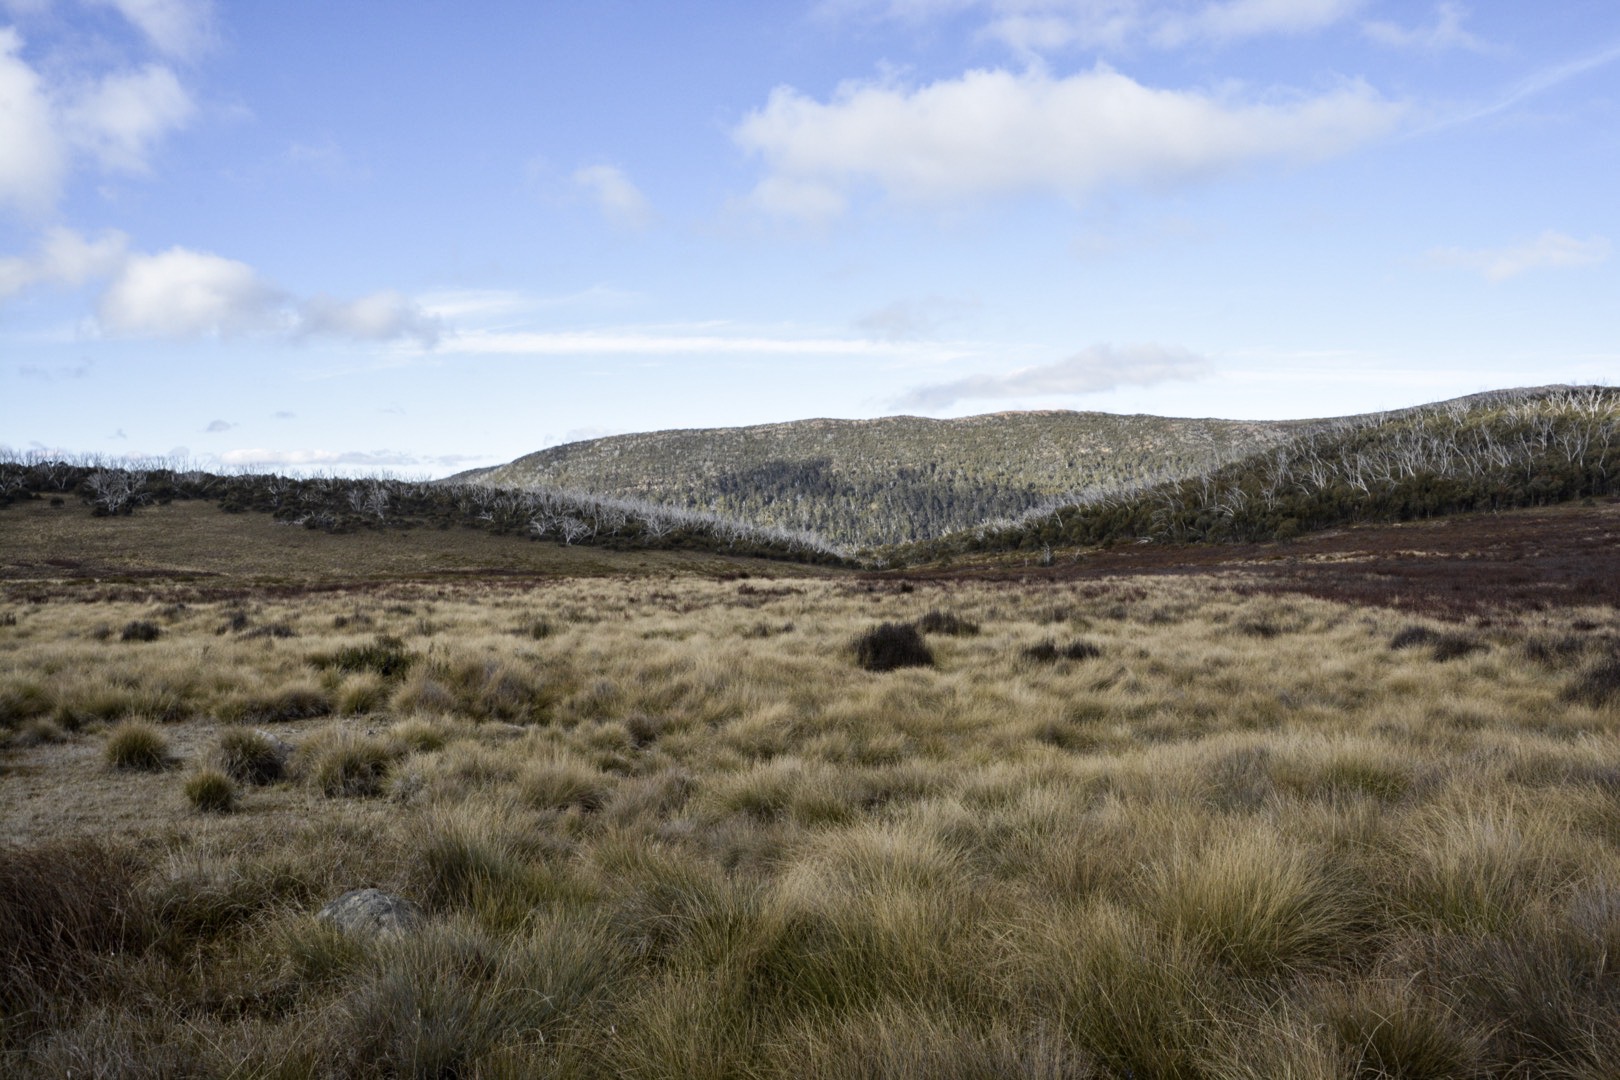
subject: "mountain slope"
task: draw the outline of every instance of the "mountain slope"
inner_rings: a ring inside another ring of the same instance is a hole
[[[1066,505],[1055,503],[1012,523],[994,523],[885,553],[889,562],[914,564],[967,553],[1038,551],[1124,542],[1256,541],[1279,539],[1356,522],[1399,521],[1472,511],[1541,505],[1620,493],[1620,389],[1560,386],[1498,391],[1387,413],[1320,421],[1286,441],[1194,476],[1092,492]]]
[[[567,489],[709,511],[779,528],[812,531],[837,544],[861,547],[930,539],[997,519],[1011,518],[1069,495],[1159,479],[1196,475],[1253,452],[1277,445],[1305,427],[1305,423],[1185,419],[1086,412],[1008,412],[948,420],[904,416],[865,420],[818,419],[740,428],[674,430],[609,437],[550,448],[497,467],[460,474],[447,481],[505,487]]]

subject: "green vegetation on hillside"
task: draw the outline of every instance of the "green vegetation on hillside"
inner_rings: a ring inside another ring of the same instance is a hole
[[[991,524],[885,553],[889,562],[914,563],[972,552],[1033,551],[1130,541],[1175,543],[1203,541],[1287,539],[1302,533],[1356,522],[1401,521],[1461,512],[1539,505],[1620,491],[1620,391],[1601,387],[1553,387],[1484,394],[1398,412],[1324,421],[1282,443],[1192,477],[1094,492],[1069,504],[1048,505],[1013,523]]]
[[[715,514],[590,493],[540,488],[512,491],[485,485],[414,482],[386,477],[291,477],[272,474],[220,475],[159,460],[140,464],[66,460],[59,457],[31,454],[0,461],[0,508],[26,501],[80,501],[99,517],[125,517],[146,506],[184,501],[208,501],[231,513],[259,512],[281,523],[329,533],[396,532],[424,527],[463,527],[554,542],[565,546],[592,545],[620,549],[689,550],[810,562],[839,562],[843,555],[815,534],[753,524]]]
[[[866,420],[813,420],[738,428],[667,431],[610,437],[551,448],[498,467],[463,474],[450,480],[512,488],[540,487],[575,490],[722,515],[780,529],[812,532],[839,546],[866,547],[932,538],[994,520],[1011,518],[1070,494],[1198,474],[1251,451],[1275,445],[1302,428],[1302,424],[1189,419],[1050,411],[1001,413],[946,421],[906,416]]]

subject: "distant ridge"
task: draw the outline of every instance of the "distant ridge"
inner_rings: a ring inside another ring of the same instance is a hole
[[[462,473],[445,481],[507,487],[575,490],[721,514],[777,528],[811,531],[838,545],[868,547],[926,540],[1000,519],[1013,518],[1064,497],[1158,480],[1192,476],[1283,442],[1312,422],[1193,419],[1071,411],[998,412],[950,420],[903,416],[861,420],[815,419],[735,428],[685,429],[606,437],[549,448],[500,466]]]

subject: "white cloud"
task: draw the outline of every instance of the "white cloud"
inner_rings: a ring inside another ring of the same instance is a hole
[[[1141,43],[1170,49],[1200,42],[1223,44],[1269,35],[1297,35],[1321,31],[1348,18],[1365,5],[1365,0],[1208,0],[1199,4],[1158,0],[835,0],[822,6],[822,13],[834,17],[876,8],[881,16],[913,23],[970,13],[981,14],[983,36],[999,40],[1021,54],[1038,54],[1071,47],[1125,49]]]
[[[160,254],[131,256],[100,299],[100,317],[103,328],[116,335],[183,339],[211,335],[226,335],[264,328],[273,324],[282,295],[245,263],[208,253],[176,247]]]
[[[1613,251],[1609,239],[1599,236],[1581,240],[1549,229],[1533,239],[1517,245],[1492,249],[1440,248],[1427,252],[1426,261],[1431,265],[1463,268],[1476,272],[1492,282],[1501,282],[1532,270],[1595,265],[1607,261]]]
[[[1391,47],[1436,52],[1457,48],[1478,52],[1487,51],[1488,46],[1480,39],[1462,26],[1468,10],[1460,3],[1449,0],[1437,6],[1434,25],[1408,28],[1392,22],[1371,19],[1362,25],[1363,33],[1371,40]]]
[[[1100,344],[1054,364],[1023,368],[1004,374],[982,374],[914,388],[894,402],[896,408],[944,409],[960,401],[1081,395],[1107,391],[1126,386],[1150,385],[1166,381],[1199,379],[1210,372],[1209,360],[1183,348],[1147,345],[1118,348]]]
[[[609,165],[595,165],[578,169],[573,175],[575,185],[591,194],[604,216],[615,225],[628,228],[643,228],[651,222],[652,212],[650,203],[639,189],[633,184],[622,170]]]
[[[1193,183],[1263,160],[1308,161],[1340,153],[1389,131],[1402,116],[1403,106],[1385,100],[1360,81],[1324,94],[1285,101],[1243,101],[1228,93],[1152,89],[1101,64],[1092,71],[1057,79],[1038,69],[1019,74],[1001,70],[977,70],[914,89],[881,82],[847,82],[824,104],[785,86],[772,92],[766,106],[747,115],[732,134],[740,146],[763,157],[770,171],[752,196],[761,209],[792,214],[807,204],[823,215],[837,208],[849,188],[869,181],[902,201],[935,202],[1035,191],[1082,198],[1104,188],[1131,185],[1164,188]],[[815,199],[782,200],[782,189],[814,193]]]
[[[137,71],[110,74],[80,94],[66,109],[62,120],[71,141],[98,159],[104,168],[141,174],[147,170],[147,157],[154,143],[170,132],[183,126],[195,112],[195,106],[173,72],[162,65],[150,64]]]
[[[0,148],[0,206],[7,205],[31,214],[43,211],[53,203],[66,168],[66,153],[55,131],[49,97],[36,71],[20,57],[23,41],[14,28],[0,28]]]
[[[92,0],[98,4],[115,8],[147,38],[159,52],[178,57],[187,57],[197,54],[211,43],[214,34],[212,4],[207,0]]]
[[[206,433],[212,434],[226,432],[238,426],[237,424],[220,419],[217,419],[210,422],[203,431]]]
[[[325,335],[368,341],[379,341],[406,338],[413,339],[429,349],[437,344],[441,331],[440,319],[423,310],[422,306],[396,291],[386,290],[352,301],[343,301],[324,295],[316,295],[299,306],[298,334],[302,336]]]
[[[428,349],[436,345],[442,331],[441,318],[410,298],[387,289],[351,301],[320,294],[300,301],[266,280],[245,263],[209,253],[177,247],[159,254],[131,253],[126,235],[110,229],[94,239],[64,227],[48,229],[33,254],[0,259],[0,300],[38,284],[56,284],[77,287],[96,279],[111,279],[98,302],[102,330],[116,336],[178,339],[261,331],[280,334],[291,340],[321,335],[368,342],[411,339]]]
[[[34,255],[0,258],[0,300],[36,284],[57,284],[79,286],[94,278],[106,277],[116,272],[126,258],[127,236],[111,229],[92,240],[71,229],[56,227],[46,231]]]
[[[716,355],[720,354],[857,356],[866,355],[892,355],[915,352],[915,346],[853,338],[818,338],[734,336],[698,332],[658,333],[631,328],[626,330],[554,332],[501,331],[472,329],[459,332],[447,348],[457,353],[499,355]]]
[[[0,28],[0,148],[0,207],[8,205],[29,215],[47,212],[57,199],[75,154],[95,160],[104,169],[133,173],[145,173],[152,150],[162,138],[185,125],[197,111],[194,102],[171,69],[155,63],[137,69],[111,72],[85,83],[52,85],[22,56],[23,40],[14,28]]]

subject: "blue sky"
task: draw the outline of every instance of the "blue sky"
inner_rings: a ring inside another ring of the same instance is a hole
[[[207,463],[438,475],[601,433],[906,413],[945,417],[1029,407],[1254,418],[1333,415],[1416,403],[1499,386],[1610,381],[1619,370],[1620,9],[1609,0],[1541,4],[1332,0],[804,0],[798,3],[210,3],[205,0],[0,0],[0,446],[109,454],[183,454]]]

